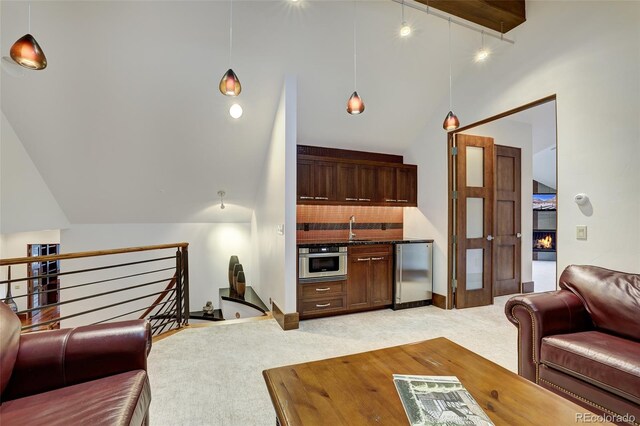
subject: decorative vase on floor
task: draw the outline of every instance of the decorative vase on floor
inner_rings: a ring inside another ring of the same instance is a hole
[[[234,284],[234,276],[235,278],[234,266],[239,263],[239,261],[238,256],[234,255],[233,254],[230,258],[229,265],[228,277],[229,281],[229,287],[233,288]]]
[[[246,281],[244,271],[239,271],[236,277],[236,290],[239,296],[243,297],[245,293],[246,287]]]
[[[233,275],[234,279],[233,280],[232,288],[237,291],[237,276],[239,272],[243,272],[243,268],[242,264],[239,264],[239,263],[234,266]]]

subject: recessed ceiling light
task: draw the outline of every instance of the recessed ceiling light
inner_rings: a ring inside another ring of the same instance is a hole
[[[243,113],[243,109],[242,108],[239,104],[235,103],[229,108],[229,113],[232,118],[237,119],[241,117]]]

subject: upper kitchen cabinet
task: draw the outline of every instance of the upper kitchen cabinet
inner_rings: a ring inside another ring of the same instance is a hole
[[[300,204],[311,201],[318,202],[337,201],[337,184],[338,180],[337,169],[337,164],[329,161],[298,160],[297,165],[297,185],[298,203]]]
[[[298,204],[364,205],[387,206],[417,206],[417,166],[403,164],[401,156],[298,145],[297,170],[297,184]]]

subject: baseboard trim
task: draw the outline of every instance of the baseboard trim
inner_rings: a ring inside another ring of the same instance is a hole
[[[521,292],[524,293],[533,293],[534,291],[534,281],[531,281],[527,282],[522,282],[521,288]]]
[[[272,314],[274,318],[283,330],[290,330],[299,328],[299,316],[298,312],[290,313],[283,313],[281,309],[272,300]]]
[[[447,309],[446,304],[446,296],[434,293],[432,295],[432,304],[437,307],[443,309]]]

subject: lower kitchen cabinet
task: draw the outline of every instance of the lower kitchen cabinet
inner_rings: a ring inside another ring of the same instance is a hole
[[[308,283],[298,283],[298,313],[302,319],[342,313],[346,311],[346,279],[339,281],[322,282]]]
[[[349,247],[347,289],[347,309],[356,310],[379,306],[390,305],[392,301],[392,290],[393,284],[392,279],[392,245],[368,245],[366,246],[355,246]]]

